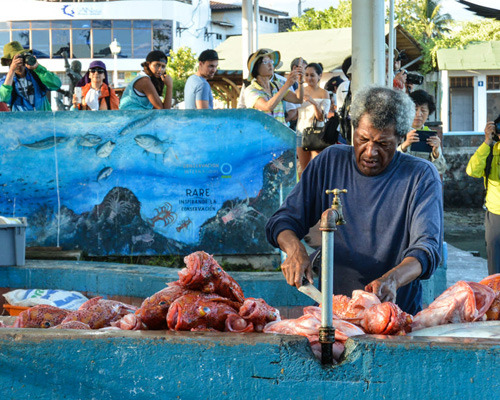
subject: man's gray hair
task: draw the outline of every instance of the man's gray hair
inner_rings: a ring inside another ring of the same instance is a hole
[[[353,99],[351,107],[351,118],[354,130],[358,127],[361,119],[365,113],[369,115],[370,121],[374,128],[381,130],[389,126],[394,126],[396,135],[402,137],[408,133],[411,129],[415,114],[415,105],[409,96],[405,93],[401,91],[378,86],[370,86],[356,93]]]

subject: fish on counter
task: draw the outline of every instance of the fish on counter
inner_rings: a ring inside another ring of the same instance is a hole
[[[185,257],[184,260],[186,267],[179,272],[179,281],[182,286],[188,289],[197,290],[206,293],[215,293],[238,302],[243,303],[244,299],[243,291],[237,282],[228,274],[223,270],[212,256],[202,251],[198,251]]]
[[[429,327],[451,323],[458,323],[478,321],[484,316],[497,296],[495,291],[489,287],[479,283],[473,282],[458,281],[439,296],[425,309],[419,312],[414,318],[412,326],[413,331]]]
[[[12,328],[50,328],[59,325],[67,316],[71,311],[48,305],[37,305],[21,312],[13,323]]]

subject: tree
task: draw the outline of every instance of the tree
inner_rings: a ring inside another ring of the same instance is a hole
[[[395,21],[411,34],[415,39],[422,43],[426,43],[441,36],[444,33],[449,31],[449,25],[452,20],[450,14],[441,14],[441,5],[439,0],[416,0],[412,2],[405,0],[396,0],[395,5]]]
[[[181,47],[175,52],[170,50],[167,68],[167,72],[173,79],[173,98],[178,102],[184,101],[184,88],[187,78],[195,72],[198,63],[194,52],[188,47]]]
[[[317,11],[313,8],[307,9],[301,17],[292,18],[293,23],[295,24],[289,31],[296,31],[315,30],[339,28],[350,27],[352,26],[351,18],[352,14],[352,10],[351,1],[347,0],[340,0],[337,9],[332,6],[325,10],[321,11]]]

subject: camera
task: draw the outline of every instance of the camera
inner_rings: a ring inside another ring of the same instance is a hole
[[[409,84],[421,85],[422,84],[424,80],[424,76],[418,73],[414,72],[407,72],[406,77],[407,75],[406,83]]]
[[[500,114],[494,122],[495,126],[495,132],[492,136],[492,139],[496,142],[500,141]]]
[[[36,57],[29,53],[24,53],[19,55],[19,57],[23,60],[23,64],[25,65],[34,66],[37,62],[37,61]]]

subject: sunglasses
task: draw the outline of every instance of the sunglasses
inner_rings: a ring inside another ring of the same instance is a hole
[[[89,73],[93,73],[104,74],[105,72],[105,70],[101,68],[91,68],[90,70],[89,68]]]

